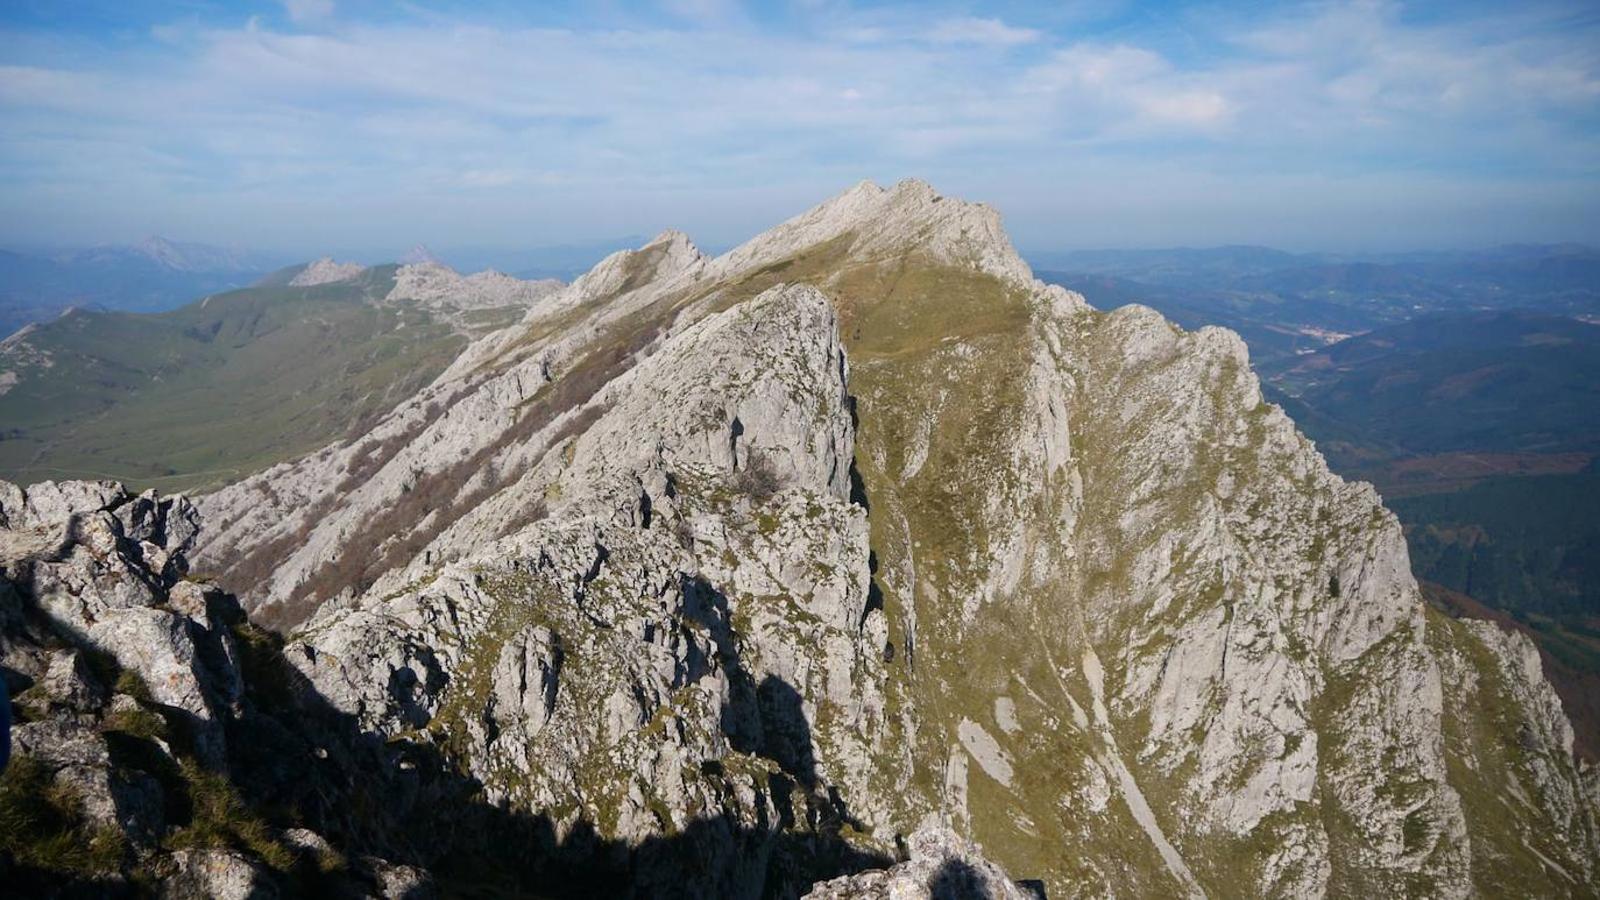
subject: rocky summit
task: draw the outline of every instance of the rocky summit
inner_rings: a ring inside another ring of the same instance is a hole
[[[0,489],[0,660],[21,716],[4,802],[7,863],[32,884],[222,896],[488,894],[777,897],[1596,896],[1600,891],[1600,775],[1574,758],[1572,730],[1526,636],[1436,613],[1421,601],[1399,525],[1368,485],[1343,482],[1259,387],[1240,338],[1219,328],[1186,333],[1145,307],[1093,310],[1078,294],[1034,280],[992,211],[909,180],[887,189],[864,183],[716,258],[674,231],[608,258],[569,286],[524,286],[492,273],[465,278],[427,261],[403,268],[393,291],[430,303],[464,292],[530,300],[520,320],[473,339],[434,381],[362,433],[197,498],[132,496],[110,482]],[[306,270],[321,280],[353,275],[328,262]]]

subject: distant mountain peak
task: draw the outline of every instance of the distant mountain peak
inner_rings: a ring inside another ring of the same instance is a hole
[[[400,258],[399,262],[406,265],[429,264],[443,265],[442,261],[424,244],[419,243],[415,245]]]
[[[855,236],[851,253],[866,257],[885,257],[911,252],[949,264],[977,269],[1012,283],[1032,284],[1032,272],[1015,250],[1001,222],[1000,214],[991,206],[941,195],[930,183],[909,177],[888,189],[866,180],[745,243],[718,260],[729,271],[783,258],[798,248],[817,245],[849,233]]]
[[[200,243],[176,241],[159,235],[150,235],[135,245],[135,250],[174,270],[192,272],[258,271],[265,267],[260,257],[237,245],[212,245]]]
[[[365,271],[365,267],[353,262],[341,263],[337,262],[331,257],[323,257],[309,264],[289,282],[290,286],[302,287],[313,286],[351,280]]]
[[[696,257],[703,255],[690,237],[685,233],[676,229],[666,229],[658,234],[639,249],[643,250],[661,247],[672,253],[681,253]]]
[[[172,241],[159,235],[150,235],[141,240],[134,245],[134,248],[154,257],[178,253],[178,246]]]
[[[176,241],[160,235],[150,235],[132,244],[107,244],[68,252],[52,257],[55,263],[65,265],[116,265],[129,263],[152,264],[174,272],[197,273],[243,272],[260,271],[267,267],[261,258],[242,248]]]
[[[462,308],[485,308],[516,305],[529,306],[553,293],[563,285],[555,280],[525,281],[490,269],[466,276],[437,261],[403,264],[397,271],[395,284],[386,298],[389,302],[411,300],[431,307],[450,306]]]

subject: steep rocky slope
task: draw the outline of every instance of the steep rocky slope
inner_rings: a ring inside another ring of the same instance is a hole
[[[286,672],[268,636],[250,626],[228,594],[188,578],[186,556],[200,525],[195,509],[184,497],[133,496],[112,482],[41,483],[24,490],[0,481],[0,671],[15,699],[14,756],[0,783],[0,880],[8,896],[88,896],[267,897],[289,895],[421,897],[431,888],[427,872],[354,849],[405,846],[404,816],[413,814],[392,758],[369,739],[298,698],[274,672]],[[361,803],[365,827],[387,828],[384,840],[362,839],[334,799]],[[305,823],[343,832],[339,850]]]
[[[887,190],[865,183],[715,259],[675,232],[613,257],[506,328],[475,341],[438,379],[363,435],[206,496],[197,563],[290,637],[283,653],[298,679],[364,732],[426,748],[478,781],[489,804],[539,819],[571,858],[616,858],[640,893],[798,894],[819,880],[903,858],[902,838],[931,818],[1051,895],[1594,895],[1600,854],[1595,775],[1573,761],[1570,729],[1522,640],[1425,611],[1398,526],[1369,487],[1340,481],[1279,409],[1263,402],[1239,338],[1216,328],[1186,334],[1146,308],[1094,311],[1075,294],[1034,281],[990,211],[909,181]],[[833,885],[874,891],[899,877],[893,871]]]

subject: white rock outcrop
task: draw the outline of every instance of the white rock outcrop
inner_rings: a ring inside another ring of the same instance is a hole
[[[236,603],[216,587],[187,579],[186,553],[201,528],[196,511],[184,496],[131,495],[114,482],[45,482],[24,488],[0,480],[0,670],[15,710],[6,783],[7,826],[4,891],[9,896],[48,896],[61,891],[88,896],[123,893],[134,880],[156,886],[162,897],[432,896],[427,873],[370,854],[353,861],[313,830],[268,826],[253,802],[266,792],[287,816],[368,779],[383,802],[365,801],[358,826],[368,829],[418,818],[417,801],[398,788],[406,774],[361,747],[366,739],[329,718],[316,698],[299,693],[279,675],[287,669],[245,620]],[[311,858],[291,868],[288,847],[298,848]],[[337,819],[348,796],[323,809]]]
[[[465,309],[477,309],[509,306],[530,307],[561,289],[562,282],[552,279],[525,281],[497,271],[488,270],[465,276],[438,262],[424,261],[400,266],[396,272],[395,283],[386,298],[386,302],[413,301],[427,307]]]
[[[308,287],[343,282],[352,280],[366,271],[365,267],[353,262],[341,263],[337,262],[330,257],[322,257],[309,264],[289,281],[289,286]]]
[[[930,823],[912,833],[906,841],[908,858],[890,867],[837,878],[816,885],[805,896],[807,900],[955,900],[959,898],[988,898],[992,900],[1037,900],[1041,895],[1012,881],[1003,870],[985,858],[974,844],[937,823]]]
[[[462,759],[495,799],[531,809],[568,808],[561,827],[600,821],[630,843],[718,814],[751,833],[711,852],[724,861],[767,844],[786,815],[846,816],[840,793],[864,797],[882,735],[885,623],[868,604],[866,515],[848,499],[852,439],[845,366],[831,307],[814,288],[780,287],[687,329],[589,400],[596,417],[586,431],[528,474],[528,495],[548,498],[544,517],[498,540],[476,514],[465,518],[434,543],[489,546],[390,591],[324,607],[301,629],[285,653],[327,700],[380,733],[442,728],[463,733]]]

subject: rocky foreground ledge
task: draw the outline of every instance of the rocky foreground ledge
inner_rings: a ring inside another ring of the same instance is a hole
[[[645,870],[683,875],[663,848],[648,842],[629,851],[569,834],[567,842],[482,802],[477,783],[452,773],[441,756],[408,742],[373,738],[325,703],[284,659],[276,639],[251,624],[231,595],[189,574],[187,554],[201,527],[190,501],[149,492],[135,496],[114,482],[41,483],[25,489],[0,481],[0,670],[15,699],[14,753],[0,786],[0,882],[29,896],[144,896],[215,898],[322,896],[419,900],[439,893],[429,866],[472,845],[495,858],[480,883],[499,886],[507,865],[545,882],[540,895],[584,896],[591,887],[612,888],[620,895],[693,895],[697,882],[640,879]],[[1030,897],[954,833],[931,824],[907,840],[905,861],[817,884],[813,897]],[[449,884],[470,887],[476,859],[451,864]]]
[[[908,859],[889,867],[840,877],[817,885],[806,896],[806,900],[957,900],[961,898],[983,898],[987,900],[1045,900],[1045,889],[1037,882],[1014,882],[1002,869],[983,857],[978,847],[936,821],[930,821],[906,840]]]
[[[0,884],[17,896],[148,895],[205,898],[256,898],[312,892],[354,897],[422,897],[431,894],[427,873],[371,854],[343,853],[312,829],[283,825],[307,798],[290,791],[273,804],[273,783],[295,781],[314,794],[329,787],[305,766],[327,766],[329,753],[306,709],[270,682],[275,672],[273,642],[248,623],[231,595],[189,576],[186,554],[199,531],[199,517],[187,498],[133,495],[114,482],[48,482],[25,489],[0,481],[0,670],[14,699],[13,757],[0,785]]]

